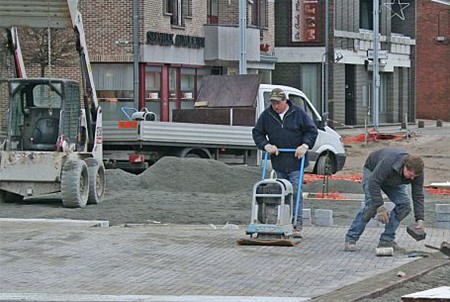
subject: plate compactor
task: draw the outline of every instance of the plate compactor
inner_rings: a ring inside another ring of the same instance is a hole
[[[246,229],[246,233],[250,237],[237,240],[237,243],[241,245],[264,245],[287,246],[295,246],[301,241],[293,236],[294,227],[293,223],[297,220],[299,207],[302,196],[302,189],[305,156],[301,160],[295,211],[294,214],[293,197],[294,193],[292,184],[286,179],[271,178],[265,179],[268,153],[265,153],[263,167],[262,180],[256,183],[253,188],[251,216],[251,221]],[[295,152],[295,149],[279,149],[279,152]]]

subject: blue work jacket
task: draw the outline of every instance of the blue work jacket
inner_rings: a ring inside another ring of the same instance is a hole
[[[317,128],[312,119],[307,115],[305,111],[288,100],[289,108],[281,121],[279,114],[274,111],[271,106],[265,109],[258,119],[256,125],[252,131],[252,136],[257,147],[263,151],[266,144],[270,144],[274,145],[278,148],[282,148],[295,149],[304,143],[308,145],[310,149],[314,146],[318,133]],[[300,161],[295,157],[293,153],[282,152],[278,156],[272,155],[271,159],[272,166],[274,170],[288,173],[299,169],[300,165]],[[306,156],[305,163],[305,168],[308,164],[308,159]]]

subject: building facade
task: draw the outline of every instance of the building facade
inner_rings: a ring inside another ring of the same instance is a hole
[[[272,71],[276,61],[272,53],[274,42],[273,1],[266,0],[248,1],[244,3],[246,12],[244,16],[247,26],[243,34],[240,24],[240,0],[223,1],[215,0],[200,1],[186,0],[170,0],[148,1],[138,0],[139,78],[139,108],[145,107],[156,114],[159,121],[170,121],[172,109],[192,108],[203,77],[215,74],[239,74],[241,56],[244,52],[247,72],[261,74],[264,82],[270,83]],[[103,107],[105,119],[122,119],[120,108],[134,106],[133,94],[135,85],[133,63],[133,1],[125,0],[118,1],[106,0],[89,1],[83,0],[81,9],[84,20],[97,92]],[[245,35],[245,44],[240,44],[241,34]]]
[[[419,1],[417,5],[417,66],[417,94],[417,118],[450,121],[450,6],[428,0],[426,1]]]
[[[329,0],[328,19],[324,0],[293,0],[291,1],[277,1],[275,7],[275,30],[276,40],[275,55],[279,59],[272,77],[274,82],[285,82],[292,86],[298,87],[311,96],[318,108],[327,109],[330,125],[361,125],[374,123],[374,111],[372,99],[372,78],[374,41],[373,18],[373,0]],[[392,1],[380,0],[379,15],[379,85],[378,120],[380,124],[387,123],[412,122],[416,119],[415,96],[415,1]],[[325,97],[322,93],[325,81],[324,75],[325,59],[328,66],[328,93]],[[328,52],[325,46],[325,23],[329,24]],[[295,35],[298,28],[303,32],[300,39]],[[308,36],[309,29],[315,29],[315,36]],[[296,24],[298,19],[304,19],[304,23]]]
[[[304,91],[318,109],[328,113],[329,124],[333,126],[373,124],[375,113],[380,124],[390,123],[413,122],[418,118],[450,120],[450,42],[449,7],[429,0],[379,0],[379,94],[378,111],[374,111],[372,78],[374,41],[373,18],[373,0],[208,0],[204,1],[184,0],[136,0],[138,10],[135,17],[132,0],[80,0],[79,4],[82,14],[97,92],[107,121],[123,119],[122,108],[135,107],[134,90],[138,84],[139,108],[145,107],[156,113],[158,120],[170,122],[172,109],[192,108],[204,75],[238,74],[244,60],[247,73],[260,74],[263,82],[293,86]],[[77,61],[73,67],[54,68],[45,76],[62,76],[80,80]],[[137,18],[138,79],[134,72],[133,21]],[[38,70],[33,66],[26,65],[29,76],[38,76]],[[2,102],[2,129],[5,128],[6,117],[5,102]],[[326,24],[328,24],[328,50],[326,46]],[[239,26],[244,17],[246,28]],[[240,14],[243,2],[246,14]],[[2,88],[3,100],[8,93]],[[240,43],[243,36],[245,43]]]

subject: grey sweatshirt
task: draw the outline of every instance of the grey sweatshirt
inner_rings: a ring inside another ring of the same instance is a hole
[[[364,167],[372,171],[372,175],[369,181],[369,190],[374,204],[379,205],[383,205],[383,200],[381,190],[385,189],[393,188],[401,184],[411,184],[411,188],[415,220],[424,220],[424,193],[423,191],[424,175],[420,175],[413,180],[407,179],[403,176],[404,159],[408,154],[405,150],[391,147],[387,147],[378,150],[371,153],[366,160]]]

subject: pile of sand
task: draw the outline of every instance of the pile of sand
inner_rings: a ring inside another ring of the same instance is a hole
[[[261,167],[238,166],[228,165],[218,161],[192,158],[164,157],[142,173],[138,175],[131,174],[119,169],[107,170],[107,183],[108,193],[112,189],[116,192],[124,190],[143,190],[143,192],[154,191],[163,191],[177,193],[191,193],[196,192],[220,194],[225,194],[233,192],[247,191],[251,192],[254,184],[261,179]],[[362,193],[361,184],[353,181],[334,179],[331,176],[325,184],[329,191],[336,191],[346,193]],[[321,192],[324,185],[324,181],[316,181],[303,185],[303,191],[312,193]]]

